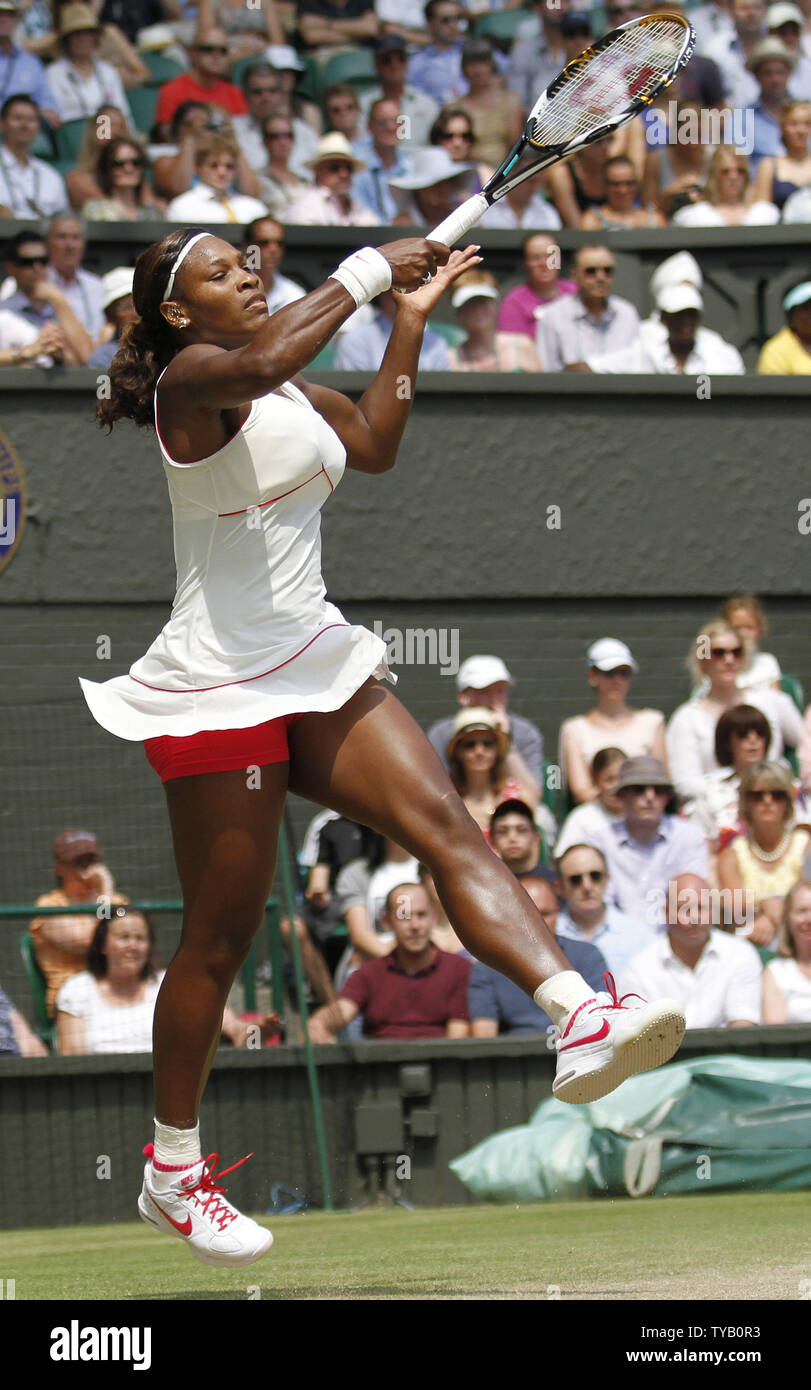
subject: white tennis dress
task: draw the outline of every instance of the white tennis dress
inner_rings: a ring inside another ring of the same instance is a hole
[[[99,683],[80,678],[81,688],[96,722],[122,739],[141,740],[162,735],[185,736],[204,730],[248,727],[294,712],[330,711],[341,707],[370,675],[392,679],[385,661],[386,643],[365,628],[348,624],[340,611],[327,601],[321,570],[320,509],[343,476],[346,452],[338,436],[298,389],[288,383],[254,402],[242,429],[216,453],[191,465],[175,462],[158,436],[173,512],[177,589],[169,621],[146,653],[124,675]]]

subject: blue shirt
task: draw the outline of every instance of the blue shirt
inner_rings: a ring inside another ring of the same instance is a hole
[[[374,322],[349,329],[338,336],[334,365],[335,370],[352,370],[375,371],[379,369],[393,326],[392,322],[380,310],[376,310]],[[425,371],[444,371],[450,369],[447,345],[441,337],[427,327],[418,359],[419,369]]]
[[[609,892],[617,906],[632,918],[652,929],[664,924],[667,884],[676,876],[690,873],[704,879],[709,878],[709,858],[707,841],[698,829],[688,821],[671,815],[663,815],[658,828],[649,844],[644,844],[630,835],[626,820],[614,821],[590,831],[587,842],[601,851],[607,863],[610,880]]]
[[[451,48],[439,48],[431,44],[422,48],[411,57],[407,73],[408,83],[425,92],[443,106],[467,94],[469,85],[462,72],[461,59],[463,39]],[[503,74],[509,70],[509,59],[497,49],[494,53],[494,60],[498,71]]]
[[[764,157],[769,156],[774,157],[786,154],[779,124],[760,102],[756,102],[751,108],[752,132],[752,148],[749,154],[751,167],[753,171]]]
[[[397,150],[395,163],[389,167],[384,167],[370,140],[356,142],[355,149],[368,167],[354,177],[351,190],[353,197],[377,214],[381,225],[387,225],[392,222],[399,210],[388,184],[389,179],[409,174],[411,167],[410,160],[401,150]]]
[[[34,55],[12,45],[11,54],[0,53],[0,105],[11,95],[24,93],[36,101],[40,108],[56,109],[56,102],[49,83],[43,63]]]
[[[57,318],[56,311],[51,303],[45,302],[40,305],[36,305],[18,289],[11,295],[2,301],[2,306],[18,315],[35,328],[39,334],[46,324],[56,322]]]
[[[578,942],[594,945],[602,954],[608,970],[617,982],[630,959],[651,944],[656,937],[652,929],[628,916],[614,905],[609,903],[605,908],[605,913],[602,921],[595,931],[588,936],[575,924],[565,907],[557,916],[555,930],[563,950],[568,954],[571,946]]]
[[[507,977],[481,962],[475,961],[468,984],[468,1011],[470,1019],[485,1018],[498,1021],[500,1034],[522,1035],[547,1033],[554,1026],[549,1018],[520,987]],[[580,973],[595,993],[605,989],[604,976],[607,967],[600,950],[591,944],[568,940],[560,943],[574,969]]]

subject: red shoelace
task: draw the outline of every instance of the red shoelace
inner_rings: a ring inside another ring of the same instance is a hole
[[[642,997],[632,991],[618,998],[614,977],[608,972],[604,972],[604,981],[607,987],[607,992],[611,995],[613,1002],[608,1005],[598,1005],[598,1007],[606,1009],[619,1009],[623,1007],[625,999],[632,997],[640,999],[643,1003],[646,1002]]]
[[[196,1183],[183,1192],[174,1194],[186,1198],[194,1197],[197,1204],[210,1220],[218,1225],[221,1231],[240,1214],[224,1199],[226,1188],[217,1185],[217,1181],[249,1160],[254,1154],[249,1154],[230,1167],[217,1173],[214,1170],[220,1158],[219,1153],[212,1153],[205,1159],[200,1176]],[[152,1145],[148,1145],[144,1151],[145,1155],[151,1156]]]

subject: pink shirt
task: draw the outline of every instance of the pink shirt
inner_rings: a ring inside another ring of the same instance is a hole
[[[544,300],[525,283],[509,292],[503,299],[500,310],[498,325],[499,331],[525,334],[535,340],[536,325],[535,310],[555,302],[555,300]],[[558,279],[558,298],[578,292],[576,284],[566,280]]]

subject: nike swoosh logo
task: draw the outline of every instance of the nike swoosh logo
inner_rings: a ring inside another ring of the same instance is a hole
[[[589,1043],[603,1040],[608,1034],[610,1030],[610,1025],[608,1020],[604,1019],[599,1031],[592,1035],[564,1045],[558,1050],[561,1052],[576,1047],[582,1046]]]
[[[151,1193],[148,1193],[150,1199],[159,1212],[174,1226],[181,1235],[187,1236],[191,1234],[192,1228],[192,1221],[190,1216],[186,1218],[185,1222],[181,1223],[172,1218],[155,1200]]]

